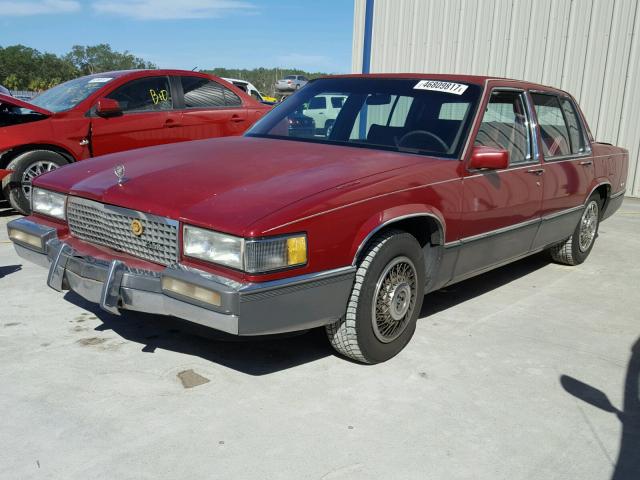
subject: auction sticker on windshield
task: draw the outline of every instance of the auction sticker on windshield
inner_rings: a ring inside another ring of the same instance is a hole
[[[415,85],[414,89],[434,91],[444,92],[453,94],[457,95],[461,95],[468,89],[468,85],[450,82],[430,80],[422,80]]]
[[[105,83],[113,79],[112,77],[97,77],[92,79],[87,83]]]

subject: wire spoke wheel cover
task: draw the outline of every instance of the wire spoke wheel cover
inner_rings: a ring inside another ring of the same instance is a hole
[[[395,258],[389,262],[382,272],[377,282],[373,298],[372,313],[372,324],[374,333],[377,339],[384,343],[391,342],[400,336],[406,328],[414,311],[417,295],[417,273],[413,262],[405,256]]]
[[[587,206],[581,218],[579,233],[579,247],[582,252],[585,252],[589,249],[595,238],[598,224],[599,210],[597,202],[592,200]]]
[[[49,161],[37,161],[32,164],[23,172],[21,182],[22,191],[27,198],[30,198],[32,189],[32,183],[33,179],[42,174],[56,169],[59,167],[56,163]]]

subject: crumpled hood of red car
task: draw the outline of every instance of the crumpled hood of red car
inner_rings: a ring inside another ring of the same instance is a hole
[[[411,155],[395,155],[388,152],[352,147],[325,145],[308,142],[242,137],[226,138],[180,143],[118,153],[76,163],[44,175],[36,180],[36,185],[114,205],[130,208],[240,235],[254,222],[290,204],[320,192],[364,177],[413,164],[421,160]],[[114,169],[120,164],[125,167],[123,184],[119,185]]]

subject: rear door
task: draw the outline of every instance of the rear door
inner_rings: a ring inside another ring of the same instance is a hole
[[[518,89],[495,88],[491,92],[474,145],[506,149],[509,153],[509,167],[503,170],[467,171],[463,181],[462,229],[461,248],[454,277],[460,278],[483,270],[530,252],[540,222],[543,186],[543,168],[536,154],[530,120],[531,114],[524,91]]]
[[[594,177],[594,169],[591,148],[580,117],[572,100],[568,97],[551,93],[534,91],[530,94],[537,119],[540,141],[540,147],[544,161],[545,176],[542,210],[543,221],[534,246],[540,248],[570,236],[577,224],[582,213],[582,207],[589,192],[588,190]]]
[[[126,150],[173,142],[177,140],[169,127],[173,122],[170,114],[173,107],[173,97],[168,76],[151,76],[130,81],[112,91],[105,96],[118,101],[122,110],[122,115],[113,117],[104,118],[93,114],[91,122],[91,143],[94,156]]]
[[[250,125],[247,110],[239,96],[227,87],[211,79],[197,76],[182,76],[179,83],[182,90],[181,101],[181,133],[185,140],[192,140],[228,136],[241,135]]]

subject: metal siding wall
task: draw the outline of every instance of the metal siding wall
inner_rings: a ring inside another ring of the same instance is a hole
[[[626,194],[640,197],[640,126],[638,120],[640,109],[640,0],[375,0],[371,68],[371,72],[402,72],[467,73],[525,79],[559,87],[570,92],[577,98],[597,139],[623,146],[630,150],[630,165]],[[360,72],[365,0],[355,0],[353,52],[353,72]]]

